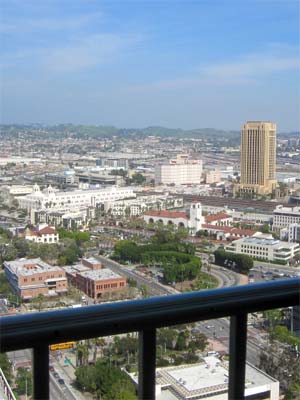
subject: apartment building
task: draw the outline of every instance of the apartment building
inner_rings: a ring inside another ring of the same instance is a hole
[[[38,223],[45,223],[53,225],[57,227],[63,227],[66,229],[72,229],[76,228],[85,227],[95,215],[95,208],[91,207],[84,207],[77,211],[66,211],[44,210],[37,210],[32,209],[31,214],[31,223],[35,224]]]
[[[56,266],[52,266],[43,261],[39,258],[34,259],[21,259],[13,261],[4,261],[4,271],[7,279],[14,292],[20,296],[22,300],[29,300],[41,294],[45,296],[54,296],[68,292],[68,286],[65,271],[60,267]]]
[[[109,211],[112,215],[117,217],[134,216],[138,216],[142,215],[145,211],[152,210],[171,209],[183,206],[183,199],[173,196],[154,196],[140,196],[135,199],[127,199],[116,201],[110,204],[105,204],[105,211]]]
[[[225,247],[225,251],[237,254],[245,254],[258,259],[269,261],[280,261],[288,263],[290,261],[298,254],[300,253],[300,245],[297,243],[290,243],[282,241],[275,239],[270,235],[265,235],[259,232],[251,237],[246,238],[242,238],[234,241],[230,244]]]

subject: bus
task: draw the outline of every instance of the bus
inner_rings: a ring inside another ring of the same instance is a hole
[[[72,348],[74,347],[76,342],[74,341],[70,341],[72,342],[68,342],[55,344],[50,345],[50,349],[51,351],[67,349]]]

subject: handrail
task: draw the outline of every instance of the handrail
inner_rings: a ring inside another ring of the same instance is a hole
[[[41,399],[47,399],[49,395],[49,386],[45,383],[48,376],[49,344],[128,332],[139,331],[140,346],[139,399],[155,399],[155,336],[157,328],[173,325],[223,317],[231,316],[230,338],[229,399],[243,399],[244,391],[247,325],[247,313],[269,309],[299,305],[300,278],[195,292],[130,301],[91,306],[74,309],[44,312],[1,318],[0,343],[1,352],[22,349],[30,347],[34,347],[34,381],[38,387],[44,381],[43,390],[34,393]]]
[[[156,328],[178,324],[234,315],[241,312],[246,313],[269,309],[289,306],[299,304],[300,278],[286,280],[210,290],[149,298],[145,299],[83,307],[79,308],[35,313],[4,317],[1,320],[1,351],[8,351],[22,349],[35,346],[37,342],[50,344],[63,342],[67,340],[77,340],[120,333],[138,331],[147,328]]]

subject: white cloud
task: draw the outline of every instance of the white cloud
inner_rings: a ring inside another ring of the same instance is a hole
[[[12,21],[11,19],[7,21],[2,17],[0,28],[0,33],[9,34],[13,34],[15,33],[19,35],[22,30],[22,34],[39,31],[37,32],[40,34],[47,31],[70,31],[74,30],[75,31],[79,29],[97,21],[97,25],[103,18],[102,13],[98,12],[94,13],[90,13],[78,15],[60,17],[56,18],[52,17],[22,18],[16,18]]]
[[[137,37],[129,35],[128,36],[115,34],[94,34],[86,37],[68,46],[56,48],[48,49],[47,54],[42,57],[41,62],[41,66],[45,69],[54,72],[61,72],[78,71],[91,68],[112,62],[120,53],[136,43],[139,39]]]
[[[275,73],[296,70],[300,71],[300,60],[298,50],[290,46],[285,46],[281,44],[273,44],[268,46],[265,52],[254,54],[245,55],[239,59],[228,62],[223,62],[200,66],[190,73],[188,78],[184,76],[179,78],[163,80],[133,87],[133,90],[142,90],[147,88],[160,89],[181,89],[195,86],[210,85],[252,85],[257,83],[262,79]]]

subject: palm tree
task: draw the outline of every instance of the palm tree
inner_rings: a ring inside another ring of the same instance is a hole
[[[87,366],[88,364],[88,360],[89,352],[88,345],[84,342],[78,342],[76,348],[76,366]]]

